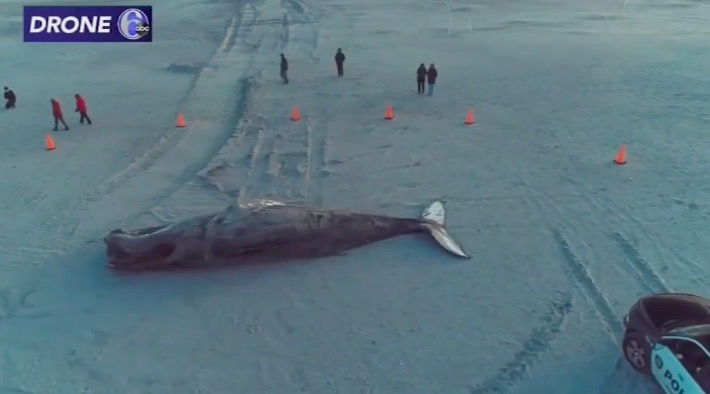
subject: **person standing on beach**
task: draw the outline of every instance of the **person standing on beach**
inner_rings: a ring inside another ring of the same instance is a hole
[[[54,131],[57,131],[58,122],[61,121],[65,128],[65,130],[69,130],[69,128],[65,122],[63,118],[63,113],[59,101],[55,100],[56,99],[51,99],[52,109],[55,122]]]
[[[438,76],[438,73],[436,69],[434,64],[432,63],[429,68],[427,72],[427,77],[429,89],[428,95],[430,96],[433,95],[434,85]]]
[[[425,90],[425,82],[427,74],[427,70],[424,64],[422,62],[417,70],[417,76],[418,94],[424,94]]]
[[[288,83],[287,69],[288,71],[288,62],[283,53],[281,53],[281,59],[280,70],[284,85]]]
[[[337,67],[338,76],[341,77],[343,76],[343,64],[345,60],[345,55],[342,53],[341,48],[338,48],[335,56],[335,60]]]
[[[15,108],[16,102],[16,97],[13,91],[6,86],[4,88],[5,109]]]

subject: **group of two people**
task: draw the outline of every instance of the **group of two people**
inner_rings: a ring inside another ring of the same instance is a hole
[[[64,126],[66,131],[70,129],[63,118],[63,112],[60,104],[58,100],[51,98],[52,110],[55,123],[53,131],[57,131],[58,122],[61,122]],[[85,119],[87,120],[88,124],[92,124],[92,122],[88,115],[88,110],[85,99],[78,94],[75,94],[76,103],[76,107],[75,112],[80,112],[80,123],[83,124]]]
[[[417,76],[418,94],[424,94],[425,88],[425,81],[428,82],[429,89],[428,96],[433,94],[434,85],[438,76],[438,73],[433,62],[430,66],[428,70],[422,62],[417,70]]]
[[[336,64],[338,76],[341,77],[344,75],[344,66],[345,56],[341,48],[338,48],[334,58]],[[282,78],[284,84],[288,84],[288,62],[284,54],[281,52],[280,74]]]

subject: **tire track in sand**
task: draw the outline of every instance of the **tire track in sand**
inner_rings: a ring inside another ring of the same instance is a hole
[[[625,264],[619,266],[635,278],[637,283],[644,288],[646,292],[665,292],[669,291],[669,287],[661,277],[641,255],[638,250],[627,237],[624,233],[617,231],[612,233],[602,230],[614,243],[619,249],[619,253],[616,255],[623,257],[619,260]],[[608,224],[605,220],[604,224],[598,219],[602,213],[606,213],[598,203],[586,197],[590,193],[580,192],[574,194],[576,198],[589,204],[585,212],[592,213],[587,220],[594,223],[600,228],[607,228]],[[551,197],[540,192],[536,192],[548,201]],[[623,224],[614,224],[614,227],[624,229]],[[557,209],[558,216],[562,218],[563,214]]]
[[[566,274],[581,291],[585,298],[591,302],[604,327],[605,332],[616,345],[616,335],[621,331],[621,321],[614,312],[604,293],[593,278],[589,271],[588,266],[569,242],[569,236],[564,235],[563,228],[552,223],[546,218],[547,225],[550,230],[563,258],[563,269]],[[543,217],[548,218],[552,217],[564,223],[565,218],[560,211],[530,184],[526,171],[524,171],[524,185],[529,196],[541,212],[545,212]]]
[[[264,11],[251,3],[245,4],[240,25],[239,44],[255,53],[247,74],[256,76],[253,80],[251,91],[243,107],[239,122],[235,126],[235,131],[214,156],[189,184],[198,187],[207,187],[229,198],[234,198],[241,202],[254,198],[284,198],[288,200],[303,200],[305,193],[303,183],[304,173],[309,168],[311,145],[309,140],[313,129],[307,116],[298,122],[274,120],[261,114],[274,111],[264,105],[258,90],[262,63],[270,62],[274,45],[284,47],[288,45],[290,24],[283,21],[309,19],[303,16],[287,18],[291,12],[301,12],[289,3],[282,3],[281,8],[286,10],[282,18],[275,17],[273,4],[267,4]]]
[[[625,209],[618,203],[612,199],[602,195],[596,198],[592,197],[599,194],[586,185],[576,181],[573,177],[565,176],[566,181],[574,186],[581,191],[580,195],[592,205],[601,213],[605,214],[612,218],[614,227],[623,229],[627,232],[632,232],[638,236],[642,237],[649,241],[649,245],[657,250],[659,256],[664,252],[673,256],[677,261],[681,263],[689,270],[694,282],[699,285],[704,285],[707,283],[699,278],[706,274],[701,265],[686,257],[675,248],[669,245],[659,236],[652,231],[649,226],[632,215],[627,213]],[[641,257],[640,253],[630,242],[626,242],[632,247],[624,252],[631,252],[640,258],[638,263],[644,266],[641,270],[650,274],[649,278],[652,282],[654,276],[660,279],[660,277],[647,261]],[[629,227],[628,223],[633,223],[633,228]]]
[[[132,162],[126,167],[113,175],[105,182],[79,200],[79,207],[73,208],[76,209],[98,200],[104,196],[111,193],[129,178],[137,173],[150,167],[155,161],[159,157],[166,151],[173,147],[184,135],[183,131],[171,126],[167,132],[162,135],[154,145],[140,155],[134,158]],[[225,33],[225,35],[219,47],[205,64],[210,64],[222,52],[228,51],[233,43],[238,30],[240,19],[238,15],[234,15]],[[195,89],[199,81],[203,76],[203,71],[209,66],[202,66],[191,81],[188,89],[184,96],[179,102],[178,107],[181,107],[188,99]]]
[[[239,194],[240,201],[256,198],[272,198],[295,202],[308,202],[318,204],[322,202],[322,176],[323,172],[327,130],[321,127],[320,123],[306,113],[297,123],[289,120],[268,122],[259,132],[258,143],[254,147],[251,157],[252,163],[243,188]],[[280,37],[282,51],[298,49],[298,53],[304,53],[312,59],[316,48],[318,33],[313,24],[313,19],[301,2],[293,0],[281,1],[281,6],[284,10],[283,27]]]
[[[614,240],[621,251],[622,255],[627,257],[622,261],[627,265],[629,273],[635,276],[636,281],[649,292],[667,292],[670,288],[641,255],[638,250],[622,232],[617,231],[607,235]],[[638,384],[629,379],[626,363],[622,356],[619,356],[612,370],[598,389],[598,393],[617,393],[620,387],[635,387],[638,392]],[[600,213],[610,213],[618,220],[613,227],[629,231],[622,220],[612,212],[599,201],[589,196],[595,195],[592,189],[585,185],[581,184],[571,177],[563,176],[566,182],[574,186],[579,192],[574,195],[586,202],[590,212],[597,211],[591,218],[598,218]],[[601,228],[607,228],[609,223],[601,223],[598,219],[594,222]],[[623,325],[619,324],[616,332],[620,335],[623,331]],[[622,212],[617,205],[616,211]]]
[[[573,278],[576,283],[586,295],[586,297],[592,301],[603,322],[606,327],[606,332],[614,342],[618,333],[622,331],[621,321],[617,318],[603,292],[590,274],[585,263],[581,260],[562,233],[558,228],[553,228],[552,230],[556,242],[560,249],[566,263],[566,271],[568,275]]]
[[[587,266],[570,245],[560,226],[554,225],[547,220],[555,239],[565,258],[566,272],[576,283],[587,299],[591,300],[605,327],[605,331],[615,346],[619,346],[620,339],[616,338],[623,333],[623,325],[611,306],[609,301],[588,270]],[[637,250],[622,233],[614,233],[611,237],[626,258],[627,270],[641,287],[653,292],[666,290],[669,288],[661,278],[640,255]],[[554,205],[550,198],[532,187],[529,182],[525,181],[526,188],[540,209],[548,213],[545,217],[551,216],[564,223],[569,221],[561,210],[561,205]],[[623,370],[625,364],[618,357],[614,368],[599,388],[600,392],[607,392],[613,387],[619,387],[618,377],[624,375]],[[597,201],[588,198],[590,191],[581,189],[577,183],[567,177],[568,181],[577,187],[580,192],[574,195],[588,205],[586,212],[598,211],[602,209]],[[607,228],[596,220],[592,220],[601,228]],[[599,215],[590,215],[593,219]]]
[[[572,308],[572,295],[571,291],[557,292],[543,320],[544,324],[532,330],[531,335],[523,342],[522,349],[518,351],[510,361],[505,364],[494,374],[470,390],[471,394],[482,394],[494,392],[503,392],[524,378],[529,370],[540,355],[548,351],[561,331],[564,323]],[[611,308],[602,293],[591,278],[584,265],[558,229],[550,225],[555,240],[565,261],[562,268],[575,287],[579,288],[586,299],[591,300],[595,309],[604,322],[606,327],[604,331],[613,338],[614,326],[619,324]],[[548,210],[543,202],[535,193],[529,182],[524,181],[527,193],[520,197],[536,206],[541,210]]]
[[[615,232],[612,236],[618,243],[627,257],[626,261],[633,267],[638,274],[639,278],[638,277],[639,282],[644,283],[649,290],[654,293],[664,293],[671,292],[671,290],[665,282],[651,267],[641,256],[639,252],[623,234],[619,232]]]
[[[189,137],[189,131],[171,127],[149,149],[134,157],[130,164],[110,177],[104,182],[78,199],[71,207],[64,212],[63,229],[77,246],[86,241],[82,237],[92,236],[94,234],[81,234],[82,222],[82,213],[92,213],[92,209],[102,211],[102,205],[119,191],[127,183],[138,176],[153,168],[157,162],[167,154],[179,147],[180,143]],[[221,43],[215,50],[210,58],[202,68],[197,72],[183,98],[178,102],[178,106],[182,108],[189,104],[197,92],[202,89],[203,81],[208,85],[216,72],[214,64],[223,64],[229,57],[241,23],[241,13],[243,5],[241,2],[236,8]],[[185,184],[189,178],[205,161],[205,155],[191,160],[187,160],[181,175],[170,181],[165,181],[165,187],[145,200],[149,201],[137,204],[138,209],[131,211],[137,216],[149,209],[157,201],[162,199],[170,192]],[[246,84],[242,84],[241,90],[249,89]],[[212,143],[210,150],[215,152],[215,147]],[[126,214],[123,219],[128,219]]]
[[[482,394],[494,392],[503,392],[508,388],[525,377],[527,371],[540,355],[548,350],[555,339],[560,332],[564,323],[572,308],[572,296],[570,292],[557,292],[547,312],[543,317],[541,325],[533,329],[531,335],[524,340],[522,349],[515,354],[513,358],[493,375],[480,384],[471,389],[470,394]]]
[[[141,205],[137,213],[130,218],[124,218],[124,221],[133,220],[147,214],[155,214],[154,210],[160,209],[159,205],[186,186],[190,186],[195,190],[206,187],[212,192],[217,191],[228,197],[242,200],[262,189],[275,188],[268,182],[280,178],[274,169],[278,169],[277,161],[278,153],[274,148],[281,135],[272,133],[267,121],[254,110],[254,93],[258,85],[258,79],[246,75],[258,75],[260,71],[259,56],[272,49],[265,40],[273,37],[273,28],[275,24],[258,24],[259,11],[252,2],[244,3],[239,28],[233,31],[235,36],[225,40],[222,49],[235,47],[230,55],[232,57],[247,53],[252,53],[244,75],[238,82],[242,89],[237,108],[231,118],[229,132],[213,144],[213,149],[199,160],[193,160],[190,166],[171,187],[163,189],[146,203]],[[228,169],[230,176],[217,179],[219,174]],[[234,168],[242,173],[230,180]],[[236,151],[240,153],[236,162],[231,154]]]

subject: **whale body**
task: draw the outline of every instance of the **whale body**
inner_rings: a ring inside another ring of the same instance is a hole
[[[289,204],[270,200],[255,200],[245,204],[234,203],[219,213],[198,216],[175,224],[151,227],[129,231],[117,229],[104,238],[107,248],[108,266],[118,269],[150,269],[204,266],[253,258],[314,258],[342,254],[348,250],[389,238],[405,234],[421,232],[430,234],[438,244],[453,255],[463,258],[470,257],[449,234],[445,227],[445,211],[443,202],[435,201],[424,210],[420,218],[403,218]]]

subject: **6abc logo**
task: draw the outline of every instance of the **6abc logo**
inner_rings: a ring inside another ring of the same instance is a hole
[[[150,22],[147,15],[142,10],[134,8],[130,8],[122,12],[118,19],[117,24],[118,30],[123,37],[130,40],[137,40],[147,35],[151,31]]]

